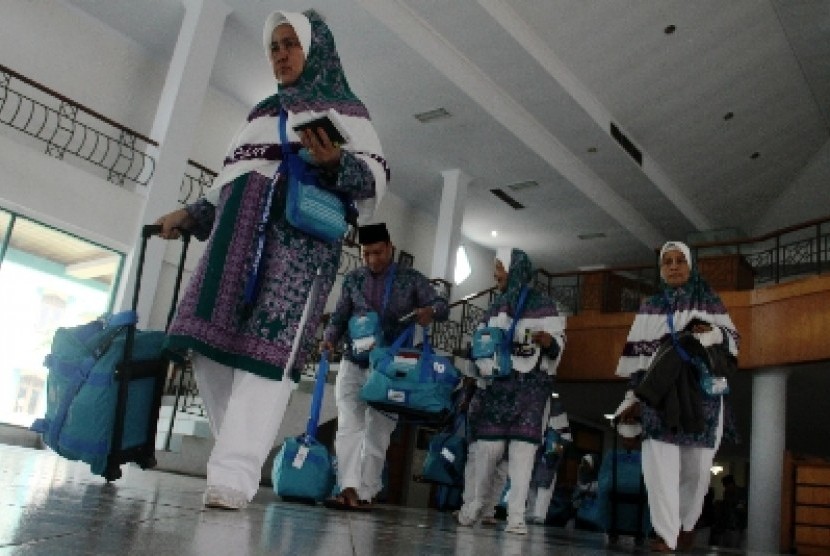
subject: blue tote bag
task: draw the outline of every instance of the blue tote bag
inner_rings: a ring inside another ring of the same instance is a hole
[[[451,395],[460,378],[459,372],[448,358],[439,355],[434,352],[425,328],[422,349],[402,347],[411,339],[415,329],[414,324],[406,328],[391,346],[374,348],[370,355],[371,372],[367,381],[361,390],[361,399],[377,409],[388,411],[401,415],[417,418],[442,418],[449,414],[452,407]]]

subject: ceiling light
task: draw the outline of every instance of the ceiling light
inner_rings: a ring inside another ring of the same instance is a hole
[[[759,158],[760,157],[760,153],[756,151],[757,152],[752,153],[752,155],[750,155],[750,158],[754,160]]]
[[[498,234],[497,230],[492,230],[491,233],[491,237],[497,237],[498,235]]]
[[[729,111],[731,112],[727,112],[723,117],[723,119],[727,121],[732,119],[734,116],[733,112]]]
[[[664,33],[667,34],[673,34],[676,30],[676,26],[674,25],[668,25],[668,26],[664,28]]]
[[[524,181],[515,183],[507,185],[508,188],[514,191],[518,191],[539,186],[538,182],[531,180]]]
[[[594,239],[605,238],[606,236],[604,233],[600,232],[594,232],[596,233],[591,233],[579,234],[577,237],[582,240],[590,240]]]
[[[722,465],[714,464],[710,469],[710,470],[713,475],[717,475],[721,473],[724,469]]]
[[[422,123],[427,123],[436,120],[449,117],[452,115],[445,109],[441,108],[436,109],[420,113],[414,115],[414,117]]]
[[[593,147],[593,146],[587,148],[587,152],[593,154],[598,152],[598,151],[597,147]]]

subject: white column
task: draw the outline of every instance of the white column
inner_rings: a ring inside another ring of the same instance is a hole
[[[467,188],[471,178],[459,169],[442,171],[444,182],[440,207],[434,242],[433,259],[430,278],[442,278],[452,283],[455,258],[455,253],[460,242],[461,228],[463,217],[464,205],[467,195]]]
[[[750,443],[750,476],[748,496],[748,516],[747,549],[752,552],[763,552],[778,553],[780,548],[782,475],[785,446],[786,414],[786,397],[788,370],[781,368],[773,368],[753,374],[751,438]]]
[[[142,225],[152,223],[160,216],[178,208],[179,191],[197,128],[226,17],[231,11],[221,0],[182,0],[186,10],[155,117],[151,137],[158,142],[155,171],[147,189],[147,198],[141,220]],[[138,308],[141,326],[146,326],[154,299],[167,242],[152,238],[147,247]],[[135,248],[128,260],[125,272],[129,279],[122,282],[120,307],[125,308],[131,306],[140,238],[139,229]]]

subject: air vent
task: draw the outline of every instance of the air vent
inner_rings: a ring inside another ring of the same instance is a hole
[[[501,189],[500,188],[496,188],[490,190],[494,195],[513,208],[517,210],[525,208],[522,204],[517,201],[510,196]]]
[[[440,119],[450,117],[451,115],[446,109],[442,108],[436,109],[420,113],[414,115],[414,117],[422,123],[426,123],[434,121]]]
[[[600,232],[594,232],[596,233],[592,233],[580,234],[579,233],[578,238],[582,240],[588,240],[604,238],[607,236],[604,233]]]
[[[528,180],[507,185],[507,189],[508,188],[513,191],[521,191],[527,189],[533,188],[539,186],[538,182],[532,180]]]
[[[610,131],[611,135],[634,160],[642,167],[642,153],[630,140],[627,136],[623,134],[617,126],[612,122],[610,125]]]

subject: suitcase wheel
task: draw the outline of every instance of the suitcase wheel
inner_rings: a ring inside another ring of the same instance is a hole
[[[138,462],[141,469],[145,469],[154,468],[157,464],[157,459],[153,456],[149,456]]]
[[[103,475],[107,482],[112,482],[122,477],[122,473],[119,465],[114,467],[108,467],[105,471]]]

